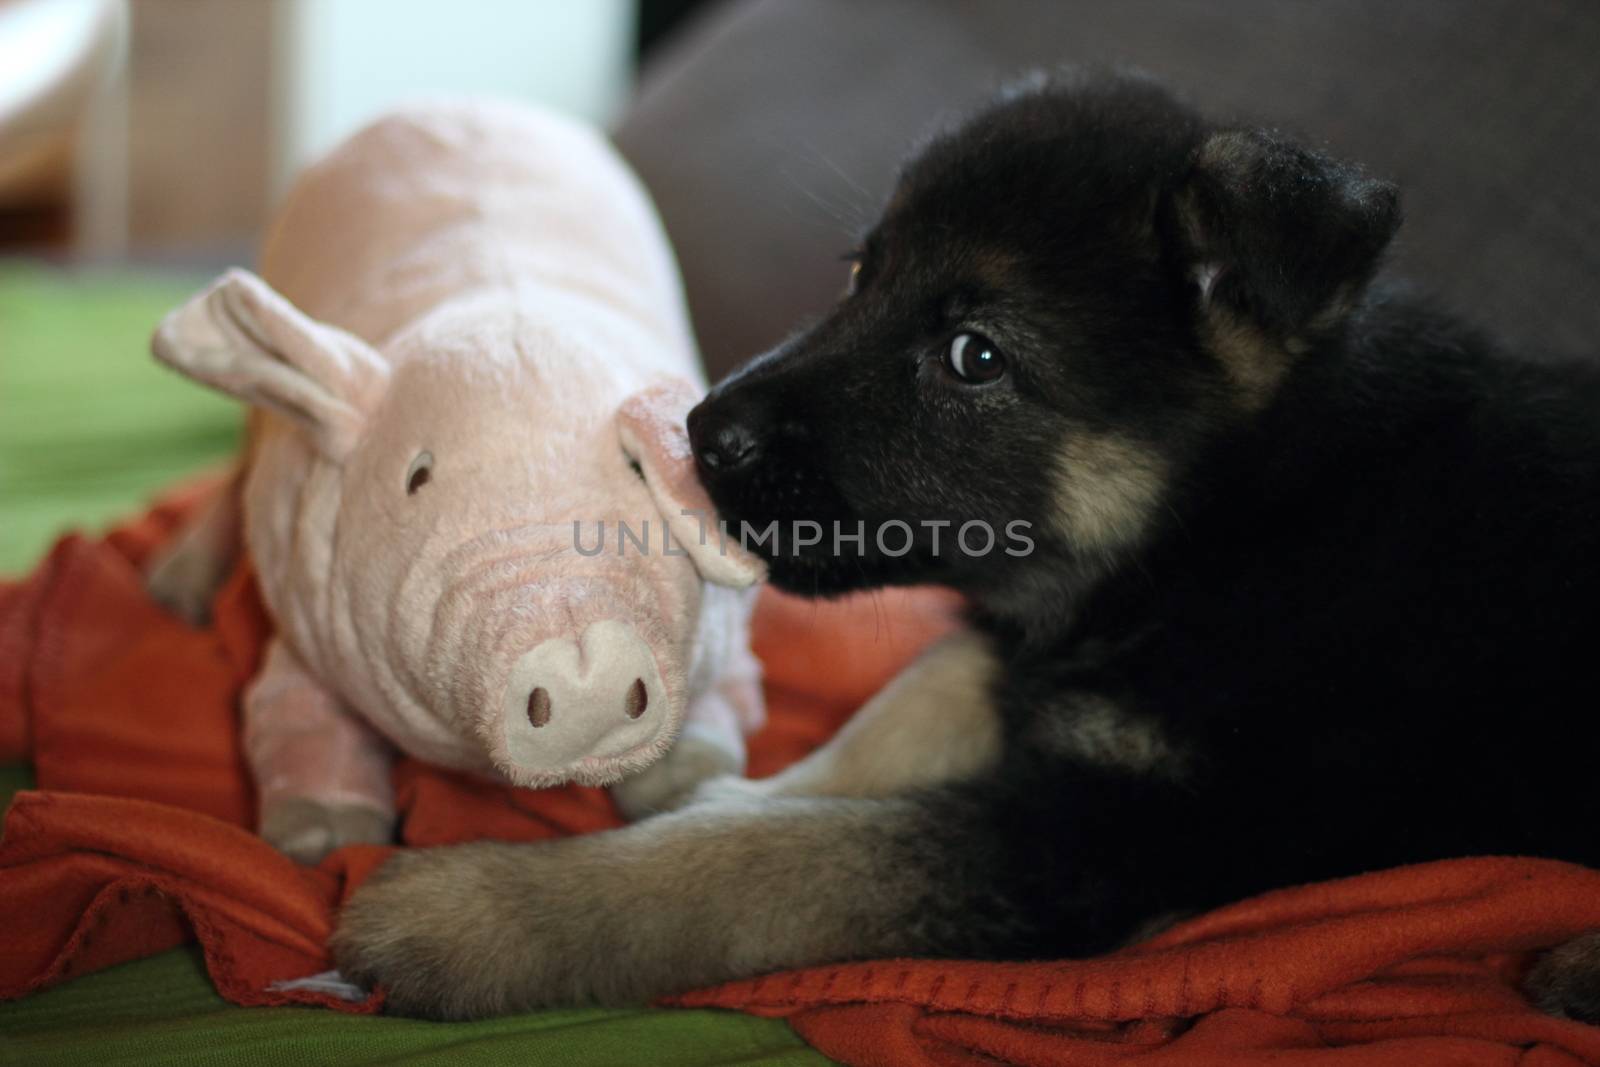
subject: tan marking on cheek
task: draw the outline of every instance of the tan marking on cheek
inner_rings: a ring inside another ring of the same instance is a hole
[[[1057,452],[1056,517],[1060,530],[1080,553],[1108,555],[1136,544],[1143,535],[1166,487],[1166,462],[1154,452],[1116,435],[1073,432],[1063,441]]]

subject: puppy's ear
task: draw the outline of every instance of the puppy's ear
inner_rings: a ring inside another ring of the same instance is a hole
[[[1283,368],[1235,366],[1250,361],[1271,360],[1273,351],[1290,357],[1338,326],[1375,271],[1401,220],[1398,193],[1392,184],[1368,177],[1358,169],[1295,144],[1270,131],[1229,129],[1211,133],[1197,148],[1173,201],[1182,256],[1193,278],[1204,333],[1211,344],[1231,370],[1276,375]]]

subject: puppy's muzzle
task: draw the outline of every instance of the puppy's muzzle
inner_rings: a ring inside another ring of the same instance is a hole
[[[761,458],[768,420],[767,413],[737,392],[720,394],[714,393],[690,412],[687,423],[691,445],[703,478],[711,481],[747,471]]]

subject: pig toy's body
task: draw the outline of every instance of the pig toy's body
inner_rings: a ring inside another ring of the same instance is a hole
[[[221,571],[229,527],[240,527],[278,634],[245,698],[246,746],[261,793],[263,835],[303,859],[352,840],[386,837],[393,821],[387,774],[390,746],[430,762],[530,786],[615,783],[625,810],[636,813],[742,760],[742,737],[761,717],[755,670],[745,646],[752,565],[701,532],[681,417],[702,387],[674,264],[648,200],[601,137],[563,119],[506,105],[466,103],[411,109],[372,124],[302,176],[267,239],[260,278],[234,271],[171,315],[156,334],[156,354],[171,366],[258,405],[241,475],[150,575],[157,596],[192,612]]]

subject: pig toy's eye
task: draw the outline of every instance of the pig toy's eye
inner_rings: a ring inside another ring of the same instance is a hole
[[[423,451],[414,458],[407,471],[405,483],[408,495],[414,495],[431,480],[431,473],[434,460],[430,452]]]

